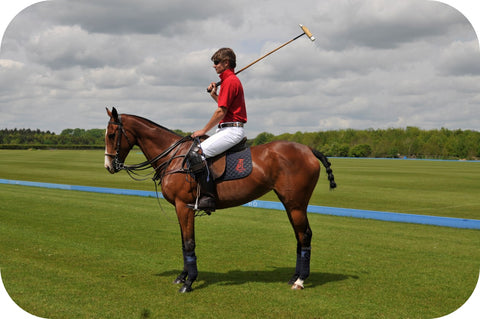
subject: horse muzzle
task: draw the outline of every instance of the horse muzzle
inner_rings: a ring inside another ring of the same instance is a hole
[[[112,174],[116,173],[122,169],[123,169],[123,163],[120,163],[118,160],[118,156],[109,154],[105,154],[105,160],[104,167]]]

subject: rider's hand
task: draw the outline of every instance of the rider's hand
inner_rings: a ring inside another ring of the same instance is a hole
[[[200,130],[196,131],[193,133],[191,135],[192,138],[204,136],[207,133],[203,130]]]
[[[209,90],[207,91],[211,93],[209,94],[213,97],[217,96],[217,86],[215,82],[212,82],[209,86],[207,90]]]

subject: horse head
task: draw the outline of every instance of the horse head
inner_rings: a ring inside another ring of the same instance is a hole
[[[134,146],[135,138],[130,134],[130,138],[127,132],[129,130],[124,127],[121,116],[118,113],[114,106],[111,112],[107,107],[106,109],[107,113],[110,118],[109,123],[108,121],[105,137],[105,167],[109,172],[113,174],[123,169],[125,160],[130,150]]]

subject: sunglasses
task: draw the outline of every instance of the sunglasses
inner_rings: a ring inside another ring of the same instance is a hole
[[[225,60],[223,60],[215,60],[213,61],[214,65],[217,65],[221,62]]]

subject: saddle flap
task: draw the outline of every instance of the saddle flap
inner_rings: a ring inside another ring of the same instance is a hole
[[[224,175],[226,167],[226,154],[236,153],[245,150],[247,147],[247,139],[245,136],[241,141],[223,153],[207,160],[209,167],[210,172],[214,180],[218,179]]]
[[[229,152],[213,158],[209,161],[209,165],[210,173],[215,181],[220,181],[218,180],[224,181],[238,179],[243,178],[247,176],[251,173],[253,165],[252,164],[250,148],[245,148],[241,151],[237,152]]]
[[[223,175],[225,171],[226,161],[226,156],[227,155],[223,154],[207,160],[208,161],[209,169],[210,173],[214,180],[218,179]]]

